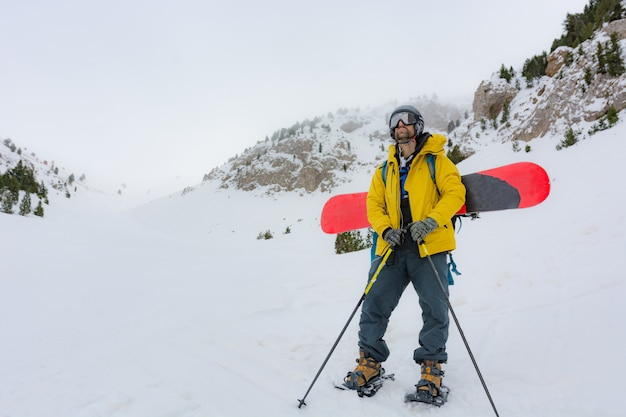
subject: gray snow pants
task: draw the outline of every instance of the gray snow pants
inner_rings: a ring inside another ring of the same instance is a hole
[[[380,362],[384,362],[390,353],[384,337],[391,314],[397,305],[403,292],[411,282],[418,296],[422,314],[423,325],[419,333],[419,347],[415,349],[413,358],[418,364],[425,360],[447,361],[446,345],[449,325],[448,306],[429,261],[425,258],[421,258],[417,252],[398,248],[389,257],[386,264],[381,270],[377,279],[364,300],[360,317],[359,346],[366,355]],[[439,274],[442,283],[448,293],[447,262],[446,252],[430,256]],[[378,257],[372,263],[369,274],[370,280],[383,258]]]

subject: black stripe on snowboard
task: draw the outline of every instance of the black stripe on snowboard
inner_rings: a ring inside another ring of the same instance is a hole
[[[466,198],[466,209],[467,213],[474,212],[491,211],[518,208],[520,204],[521,198],[517,189],[506,182],[491,176],[475,173],[462,176],[462,179],[467,191]]]

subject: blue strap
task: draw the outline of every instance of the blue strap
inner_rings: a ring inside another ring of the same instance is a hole
[[[405,185],[408,174],[409,169],[408,165],[404,167],[400,168],[399,172],[400,178],[400,186],[401,200],[407,198],[408,198],[408,193],[405,188]]]
[[[448,281],[449,285],[454,285],[454,280],[452,274],[453,273],[458,276],[462,275],[457,269],[456,262],[455,264],[451,251],[447,254],[449,255],[448,272]]]
[[[441,194],[436,181],[435,157],[435,155],[431,154],[427,154],[426,158],[433,183],[435,186],[438,195],[440,196]]]
[[[370,255],[371,255],[371,261],[373,262],[376,257],[376,250],[378,237],[378,233],[374,231],[372,233],[372,243]]]
[[[382,176],[383,182],[386,186],[387,167],[387,161],[384,161],[382,167]]]

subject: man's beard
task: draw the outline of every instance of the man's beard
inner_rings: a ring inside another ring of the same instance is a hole
[[[408,143],[413,137],[408,130],[404,130],[396,133],[395,138],[397,142],[402,143]]]

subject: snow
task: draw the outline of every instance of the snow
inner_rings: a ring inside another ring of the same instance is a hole
[[[130,210],[117,210],[104,203],[110,196],[86,193],[48,207],[44,218],[0,215],[0,332],[3,344],[0,359],[0,417],[60,416],[178,416],[398,416],[431,415],[455,417],[494,415],[455,325],[451,324],[445,382],[452,390],[447,404],[441,408],[403,404],[403,397],[419,379],[419,369],[411,360],[421,315],[414,292],[407,291],[393,315],[386,338],[393,354],[383,366],[396,375],[373,399],[332,388],[355,365],[358,315],[353,321],[300,410],[297,401],[302,398],[365,288],[370,251],[334,255],[334,236],[324,234],[319,227],[320,209],[330,194],[281,194],[270,196],[220,189],[208,182],[183,195],[177,193]],[[451,289],[451,301],[501,416],[621,416],[624,412],[623,390],[626,385],[626,335],[623,324],[626,294],[626,226],[623,161],[626,150],[626,124],[622,123],[558,152],[554,147],[563,137],[546,137],[530,142],[532,152],[513,152],[510,144],[489,144],[458,166],[462,174],[523,160],[539,163],[551,174],[552,193],[542,205],[526,209],[482,214],[477,221],[463,221],[454,257],[462,274]],[[364,175],[341,187],[341,192],[362,191],[370,179]],[[275,238],[261,241],[257,236],[269,229]]]

